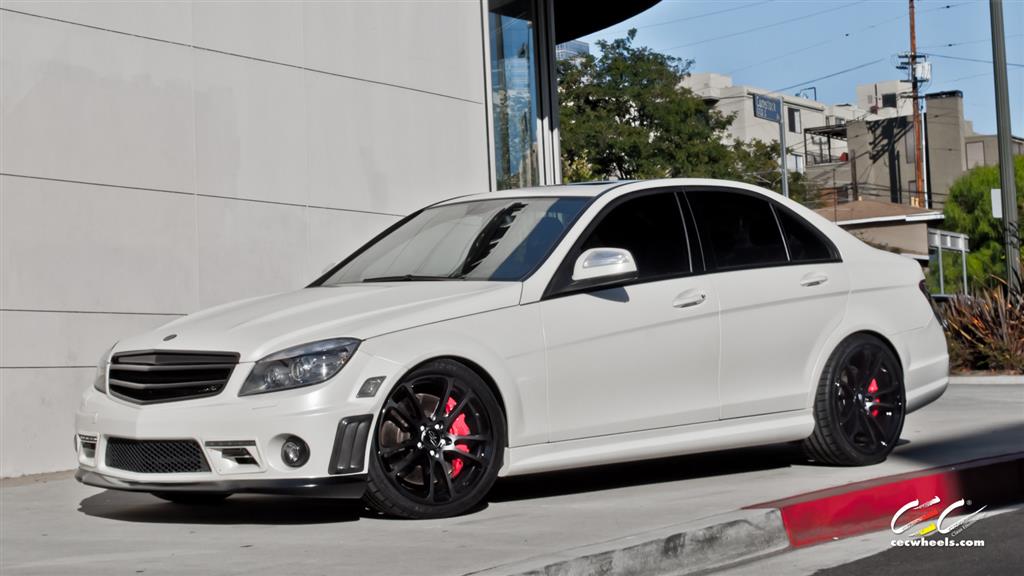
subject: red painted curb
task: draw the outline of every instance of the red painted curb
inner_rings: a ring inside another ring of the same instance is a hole
[[[753,505],[746,508],[779,508],[792,547],[800,547],[888,528],[895,513],[910,501],[917,499],[924,504],[937,496],[942,500],[939,510],[963,498],[968,502],[955,513],[966,513],[984,506],[990,507],[1024,500],[1024,452],[971,461],[904,474],[885,477],[804,494],[785,499]]]

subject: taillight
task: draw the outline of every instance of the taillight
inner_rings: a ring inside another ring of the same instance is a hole
[[[921,280],[918,287],[927,300],[936,319],[945,330],[948,327],[945,319],[941,311],[927,288],[925,280]]]

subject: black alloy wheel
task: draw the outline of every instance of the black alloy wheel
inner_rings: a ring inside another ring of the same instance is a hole
[[[485,382],[474,372],[462,364],[452,360],[437,360],[415,369],[393,388],[385,400],[376,428],[366,495],[368,505],[383,513],[404,518],[431,518],[458,515],[478,504],[493,484],[502,462],[505,426],[498,402]]]
[[[905,418],[905,393],[901,367],[897,357],[882,341],[870,335],[860,334],[847,338],[836,348],[825,367],[815,398],[814,413],[816,424],[814,432],[802,445],[811,459],[824,463],[842,465],[865,465],[884,461],[899,439]]]

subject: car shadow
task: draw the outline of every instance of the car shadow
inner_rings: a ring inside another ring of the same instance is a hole
[[[941,437],[917,441],[906,447],[899,443],[891,457],[912,461],[927,466],[940,466],[995,456],[1024,452],[1024,422],[1006,424],[987,429],[979,430],[950,437]]]
[[[220,503],[204,505],[185,505],[172,503],[146,493],[105,490],[80,501],[78,511],[89,516],[122,521],[162,524],[205,524],[228,525],[242,524],[271,525],[294,525],[350,522],[373,514],[365,510],[361,502],[356,500],[322,499],[280,496],[237,494]]]
[[[492,502],[502,502],[600,491],[618,488],[672,482],[696,478],[720,476],[788,467],[792,465],[808,463],[797,443],[770,445],[650,460],[504,478],[499,479],[488,498]]]

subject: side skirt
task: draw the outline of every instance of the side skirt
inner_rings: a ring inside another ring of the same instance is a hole
[[[506,463],[500,475],[510,476],[665,457],[802,440],[812,433],[814,426],[813,416],[809,409],[687,425],[517,447],[508,449]]]

